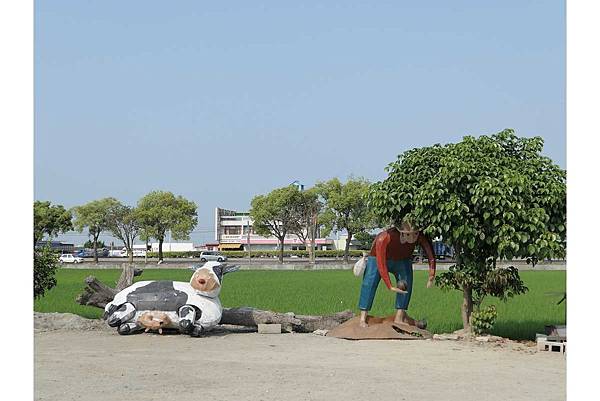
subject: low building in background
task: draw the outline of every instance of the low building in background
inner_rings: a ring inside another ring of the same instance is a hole
[[[266,237],[256,234],[253,229],[253,222],[248,213],[231,210],[215,208],[215,240],[218,244],[219,250],[248,250],[248,245],[251,251],[272,250],[277,250],[279,243],[277,237]],[[285,237],[284,242],[284,250],[305,250],[306,248],[303,242],[296,235],[290,234]],[[316,238],[315,242],[317,250],[327,250],[334,249],[334,240],[327,238]]]
[[[70,253],[74,252],[75,249],[74,244],[60,241],[38,241],[38,242],[34,248],[39,249],[48,246],[53,250],[59,251],[62,253]]]
[[[215,243],[206,243],[202,245],[196,245],[195,248],[196,251],[218,251],[219,249],[219,243],[217,242],[213,242]]]

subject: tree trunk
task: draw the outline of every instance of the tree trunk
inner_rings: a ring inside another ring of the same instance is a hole
[[[346,241],[344,255],[344,263],[347,264],[349,263],[349,252],[350,244],[352,236],[352,232],[350,231],[348,231],[348,235]]]
[[[97,264],[98,264],[98,254],[97,250],[98,244],[98,237],[94,237],[93,247],[94,251],[94,263]]]
[[[280,246],[279,259],[279,263],[282,264],[283,264],[284,250],[284,244],[285,236],[279,238]]]
[[[309,262],[314,265],[316,262],[315,248],[316,236],[316,230],[317,232],[316,223],[317,216],[318,215],[314,214],[311,219],[310,230],[310,245]]]
[[[131,248],[127,250],[128,252],[128,259],[130,264],[133,264],[133,248]]]
[[[146,246],[144,256],[144,264],[147,264],[148,254],[148,242],[149,242],[148,238],[146,238],[145,243]]]
[[[470,320],[473,309],[472,288],[468,286],[463,286],[463,302],[461,310],[462,319],[463,323],[463,327],[466,332],[470,332],[471,328]]]
[[[350,310],[324,316],[302,315],[297,315],[291,312],[283,313],[261,310],[249,307],[242,307],[238,308],[224,308],[220,324],[247,326],[256,326],[260,324],[281,324],[284,331],[292,331],[304,333],[312,332],[318,329],[324,329],[329,330],[354,317],[354,313]],[[95,277],[90,276],[85,279],[86,287],[83,293],[78,296],[76,300],[79,304],[98,307],[103,309],[114,297],[119,291],[131,285],[134,276],[140,275],[142,271],[131,266],[125,266],[115,290],[99,282]]]
[[[159,244],[159,248],[158,257],[159,261],[163,261],[163,251],[162,249],[164,238],[158,238]]]
[[[116,288],[117,292],[133,284],[133,280],[135,276],[140,276],[143,271],[140,269],[136,269],[133,265],[129,264],[123,264],[122,269],[123,269],[120,277],[116,284]]]

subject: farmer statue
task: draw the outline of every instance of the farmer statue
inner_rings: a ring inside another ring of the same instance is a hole
[[[403,323],[418,327],[420,329],[425,329],[428,323],[424,320],[416,321],[407,314],[408,307],[412,291],[413,278],[412,259],[414,250],[417,243],[423,248],[429,260],[429,277],[426,287],[431,288],[435,276],[436,266],[435,256],[429,239],[413,227],[408,221],[404,221],[399,228],[395,226],[379,233],[374,240],[366,264],[363,277],[359,302],[360,316],[360,327],[368,327],[367,318],[368,312],[371,308],[380,279],[382,278],[388,289],[396,293],[396,299],[395,306],[397,311],[394,319],[394,323]],[[397,286],[392,286],[388,273],[393,273],[397,282]]]

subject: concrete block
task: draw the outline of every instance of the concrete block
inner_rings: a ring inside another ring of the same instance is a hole
[[[281,324],[258,324],[258,333],[261,334],[281,334]]]
[[[543,341],[543,340],[538,339],[537,344],[537,350],[540,351],[545,351],[556,352],[565,353],[566,351],[566,342]]]
[[[455,334],[434,334],[433,337],[434,340],[450,340],[455,341],[460,339],[459,335]]]

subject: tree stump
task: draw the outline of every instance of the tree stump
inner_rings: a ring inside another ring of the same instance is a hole
[[[116,288],[117,292],[118,292],[128,287],[133,284],[134,277],[139,276],[143,273],[142,269],[135,268],[135,266],[130,264],[123,264],[123,270],[119,279],[117,282]]]

